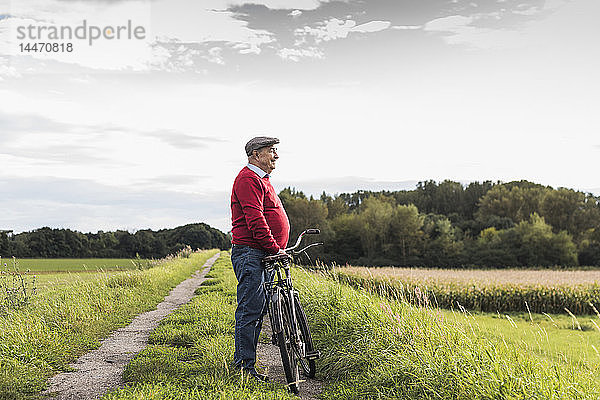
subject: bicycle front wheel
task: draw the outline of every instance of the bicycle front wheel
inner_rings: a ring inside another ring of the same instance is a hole
[[[299,372],[296,351],[294,350],[293,335],[293,325],[291,314],[291,309],[286,297],[280,292],[278,298],[274,305],[279,309],[275,310],[281,318],[282,328],[277,334],[277,340],[287,381],[291,392],[297,394],[298,392],[299,378]]]
[[[301,340],[304,344],[305,350],[305,355],[312,354],[314,351],[314,347],[306,315],[300,303],[298,293],[294,292],[294,301],[296,316],[300,333]],[[298,354],[298,361],[305,376],[309,378],[314,378],[316,370],[315,361],[313,358],[302,357]]]

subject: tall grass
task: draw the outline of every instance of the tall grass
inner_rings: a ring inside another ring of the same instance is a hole
[[[47,378],[60,371],[68,370],[68,364],[84,353],[99,346],[100,340],[116,328],[127,325],[136,314],[153,309],[173,287],[188,277],[217,251],[200,252],[189,258],[173,258],[149,270],[103,274],[94,279],[53,287],[34,297],[28,306],[19,310],[9,312],[0,318],[0,398],[5,399],[27,398],[35,395],[46,387]]]
[[[600,399],[596,370],[584,366],[557,362],[539,357],[528,349],[506,342],[495,336],[488,336],[466,313],[461,323],[447,320],[439,309],[433,308],[421,293],[419,306],[413,306],[401,300],[390,300],[364,290],[355,289],[331,277],[295,270],[294,279],[307,313],[316,345],[323,355],[317,362],[318,377],[329,381],[321,399],[439,399],[467,400],[500,399]],[[233,315],[235,308],[235,280],[228,258],[221,258],[211,273],[213,279],[199,289],[199,295],[188,305],[166,319],[151,337],[151,345],[134,359],[127,368],[125,376],[129,383],[127,387],[106,396],[104,400],[139,399],[273,399],[290,397],[283,388],[272,385],[258,385],[243,379],[229,368],[233,354]]]
[[[249,399],[265,400],[294,398],[282,385],[258,383],[232,369],[234,346],[234,314],[236,306],[236,282],[228,256],[225,252],[214,265],[209,275],[212,279],[208,281],[197,291],[198,295],[189,303],[167,317],[150,336],[149,346],[137,355],[129,364],[123,374],[128,386],[106,395],[103,400],[144,399],[176,399],[181,400],[204,399]]]
[[[20,270],[29,270],[36,273],[69,272],[90,271],[128,270],[133,269],[138,269],[138,266],[131,261],[137,260],[139,262],[149,262],[149,260],[143,259],[86,259],[82,258],[74,259],[28,259],[22,258],[17,260]]]
[[[472,320],[462,324],[447,321],[441,312],[430,305],[424,296],[418,294],[417,307],[402,301],[389,300],[363,290],[356,290],[338,281],[302,272],[297,274],[296,282],[307,311],[316,343],[323,354],[317,365],[320,376],[333,381],[323,395],[323,399],[470,399],[600,399],[596,370],[591,370],[583,365],[561,364],[539,357],[527,349],[510,344],[497,337],[489,337]]]
[[[578,285],[566,284],[545,285],[539,284],[502,284],[437,280],[422,281],[382,275],[370,276],[363,272],[341,269],[333,272],[337,279],[356,288],[363,288],[396,299],[400,298],[410,302],[415,301],[414,292],[418,290],[426,290],[431,298],[439,307],[455,309],[463,307],[469,310],[488,312],[501,312],[516,311],[540,313],[563,313],[570,312],[578,315],[594,313],[592,305],[600,304],[600,285],[595,283]]]
[[[10,268],[7,263],[3,263],[0,256],[0,316],[4,315],[10,310],[17,310],[29,304],[32,298],[37,293],[36,279],[36,275],[29,275],[29,270],[24,272],[20,271],[17,265],[16,259],[13,258],[13,264]]]

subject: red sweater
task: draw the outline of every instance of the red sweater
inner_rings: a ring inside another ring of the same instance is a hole
[[[279,198],[270,182],[268,177],[261,178],[254,172],[245,166],[234,180],[231,199],[232,221],[232,244],[245,245],[263,250],[273,255],[288,244],[290,226],[287,215]]]

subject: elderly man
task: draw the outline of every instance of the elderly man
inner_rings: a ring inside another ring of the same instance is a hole
[[[231,259],[238,283],[237,290],[237,300],[238,304],[235,314],[235,345],[234,362],[236,366],[259,380],[268,380],[266,376],[258,373],[255,368],[256,350],[264,316],[267,308],[263,284],[271,278],[262,268],[261,259],[267,255],[283,253],[289,237],[289,220],[281,202],[269,180],[269,175],[275,168],[275,163],[278,158],[277,149],[273,146],[279,143],[278,138],[266,137],[255,137],[246,144],[245,149],[249,162],[239,173],[234,181],[231,199],[232,221],[232,246]]]

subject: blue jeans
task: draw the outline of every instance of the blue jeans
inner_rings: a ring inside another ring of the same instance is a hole
[[[231,252],[231,260],[238,283],[237,288],[237,301],[238,305],[235,314],[235,345],[234,362],[236,366],[241,367],[252,372],[255,371],[256,352],[259,336],[262,326],[262,320],[267,311],[267,303],[263,283],[270,280],[272,274],[262,269],[261,259],[267,255],[264,251],[246,246],[234,245]]]

